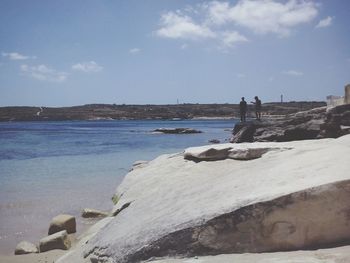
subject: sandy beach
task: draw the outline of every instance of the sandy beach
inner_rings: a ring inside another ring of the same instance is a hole
[[[50,263],[54,262],[61,256],[67,252],[68,251],[60,250],[53,250],[43,253],[32,254],[24,255],[14,255],[12,256],[0,255],[0,262],[3,263]]]

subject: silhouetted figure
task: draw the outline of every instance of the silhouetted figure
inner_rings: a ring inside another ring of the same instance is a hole
[[[245,122],[246,121],[247,105],[247,101],[246,103],[244,96],[243,98],[242,96],[241,101],[239,105],[240,109],[240,116],[241,122]]]
[[[255,110],[256,118],[257,120],[261,120],[261,100],[257,97],[259,96],[255,96],[254,98],[255,100],[256,101],[251,103],[255,104]]]

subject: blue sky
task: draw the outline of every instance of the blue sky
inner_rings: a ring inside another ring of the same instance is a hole
[[[342,95],[345,84],[350,83],[350,2],[346,0],[285,0],[197,1],[173,0],[73,1],[0,0],[0,106],[20,105],[37,106],[66,106],[92,103],[141,104],[175,104],[178,98],[180,103],[237,103],[243,95],[250,101],[257,94],[264,102],[279,100],[281,94],[288,100],[324,100],[328,94]]]

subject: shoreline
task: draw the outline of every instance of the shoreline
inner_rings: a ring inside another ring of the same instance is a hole
[[[68,252],[70,250],[64,251],[66,250],[61,250],[55,249],[57,250],[53,250],[42,253],[38,253],[22,255],[4,255],[0,254],[0,262],[13,263],[32,263],[45,262],[49,263],[54,262]]]

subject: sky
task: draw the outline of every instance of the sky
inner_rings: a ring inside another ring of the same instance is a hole
[[[327,95],[343,95],[345,85],[350,82],[350,0],[237,0],[227,1],[151,0],[73,0],[40,0],[0,0],[0,106],[68,106],[95,103],[138,104],[215,103],[238,103],[242,95],[250,102],[256,94],[265,102],[279,101],[282,93],[285,101],[316,100],[325,100]]]

